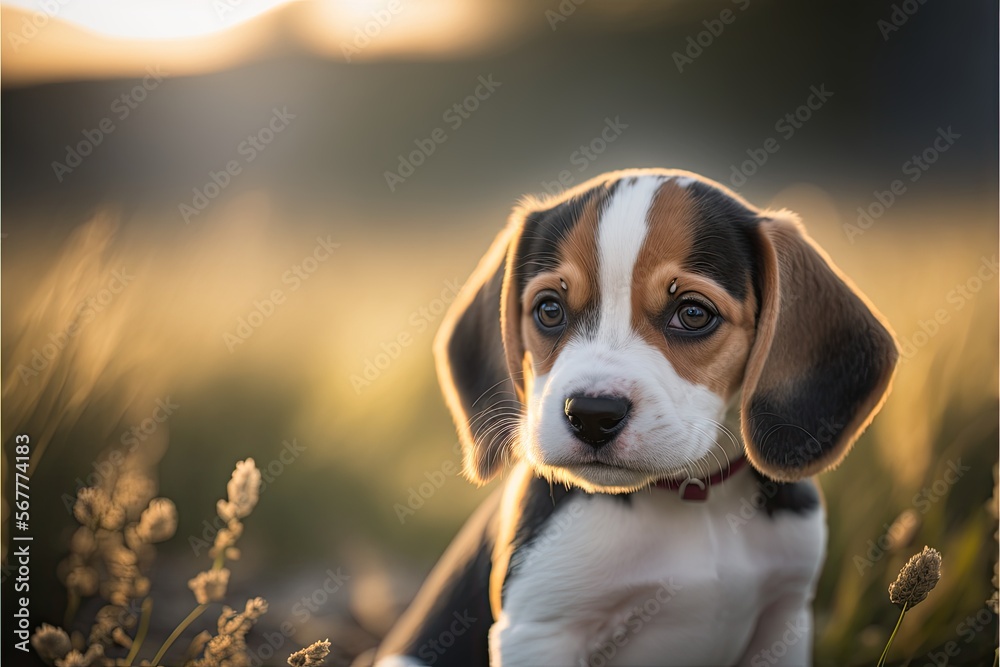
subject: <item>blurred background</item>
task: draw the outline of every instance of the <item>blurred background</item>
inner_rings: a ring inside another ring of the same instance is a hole
[[[894,663],[924,665],[953,641],[951,664],[988,665],[995,646],[996,472],[998,434],[997,13],[996,3],[544,0],[140,1],[27,0],[1,3],[2,165],[0,170],[5,564],[10,553],[14,435],[31,436],[32,624],[51,623],[88,636],[103,596],[67,594],[74,497],[83,486],[114,487],[125,470],[143,472],[145,495],[172,498],[180,518],[176,534],[143,563],[155,602],[144,659],[195,605],[185,582],[209,566],[216,508],[236,461],[252,456],[265,476],[260,502],[245,524],[226,599],[232,607],[262,595],[271,608],[248,639],[252,664],[281,664],[290,652],[326,636],[334,643],[329,664],[348,664],[382,636],[472,509],[492,491],[461,479],[454,430],[437,389],[429,347],[444,311],[523,193],[549,194],[612,169],[641,166],[686,168],[731,186],[757,205],[795,209],[815,238],[886,316],[899,337],[904,357],[886,407],[840,468],[820,476],[830,515],[830,550],[815,604],[818,666],[874,664],[898,616],[885,591],[906,559],[927,543],[943,553],[944,577],[925,602],[908,613],[891,653]],[[214,628],[217,607],[193,623],[169,657],[176,664],[195,632]],[[12,595],[12,568],[4,567],[4,596]]]

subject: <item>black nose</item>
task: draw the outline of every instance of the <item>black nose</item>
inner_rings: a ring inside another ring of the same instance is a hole
[[[595,397],[579,396],[568,398],[565,403],[565,414],[575,436],[592,446],[598,448],[610,442],[622,429],[631,406],[628,400],[612,396],[599,396]]]

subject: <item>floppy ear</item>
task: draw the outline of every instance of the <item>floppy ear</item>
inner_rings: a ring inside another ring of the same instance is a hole
[[[741,411],[742,431],[749,459],[760,471],[778,481],[794,481],[837,465],[880,408],[887,395],[898,357],[896,342],[880,315],[834,266],[822,250],[807,236],[794,214],[782,211],[762,213],[757,233],[758,287],[761,300],[756,339],[749,356],[744,379]]]
[[[521,311],[518,290],[511,277],[523,222],[523,211],[519,208],[511,217],[509,224],[498,236],[451,306],[435,339],[434,349],[438,376],[446,402],[453,416],[464,452],[464,472],[469,479],[481,484],[489,481],[513,452],[523,399],[523,383],[521,366],[524,350],[520,330]]]

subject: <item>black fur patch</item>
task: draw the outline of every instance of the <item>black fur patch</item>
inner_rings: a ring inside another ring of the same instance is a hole
[[[839,443],[848,424],[860,411],[863,403],[879,383],[883,370],[883,354],[877,346],[877,341],[863,331],[849,331],[841,329],[830,332],[819,349],[815,365],[808,369],[808,374],[778,396],[760,391],[751,400],[749,421],[751,432],[762,457],[768,464],[787,469],[800,469],[825,455]]]
[[[600,197],[600,206],[605,205],[612,196],[617,188],[619,181],[610,184],[597,186],[550,208],[532,213],[526,217],[516,255],[515,278],[518,289],[522,291],[531,278],[541,272],[554,269],[558,261],[558,250],[561,243],[578,222],[586,206],[596,197]]]
[[[560,258],[559,247],[579,221],[585,208],[597,198],[598,216],[611,198],[621,181],[611,183],[597,186],[551,208],[531,213],[525,220],[520,240],[515,255],[515,284],[521,293],[532,278],[542,272],[555,270]],[[585,337],[597,329],[600,314],[595,300],[581,312],[573,312],[568,326],[562,333],[563,338],[581,331]]]
[[[511,426],[497,426],[508,422],[499,419],[499,414],[507,411],[495,409],[501,406],[510,407],[518,397],[510,377],[503,352],[503,344],[500,326],[500,297],[504,271],[502,264],[500,269],[484,284],[465,313],[456,323],[454,332],[448,343],[449,366],[453,382],[469,419],[472,436],[481,447],[498,458],[504,453],[503,444],[509,439]]]
[[[516,573],[523,557],[523,549],[535,541],[559,505],[567,498],[580,491],[574,488],[568,489],[563,484],[555,484],[538,477],[533,477],[527,484],[517,509],[518,521],[510,548],[511,554],[504,582],[504,592],[507,584]]]
[[[515,270],[516,284],[521,292],[532,277],[538,274],[555,268],[558,261],[558,247],[578,222],[585,207],[597,193],[596,187],[551,208],[532,213],[525,219],[521,236],[515,256],[516,261]]]
[[[755,254],[751,236],[758,223],[757,214],[722,192],[707,184],[696,182],[688,186],[695,199],[700,218],[697,224],[691,252],[685,268],[693,272],[712,278],[738,299],[745,300],[747,293],[747,286],[755,270]]]
[[[437,564],[411,605],[379,647],[378,656],[407,655],[421,660],[426,664],[460,667],[489,667],[488,634],[493,621],[489,597],[489,583],[502,488],[494,492],[472,516]],[[442,644],[442,638],[451,638],[449,645]]]
[[[770,518],[781,512],[790,512],[797,515],[807,514],[815,510],[820,505],[820,498],[815,483],[811,480],[804,480],[792,483],[781,483],[766,478],[757,471],[752,471],[765,498],[764,508]]]

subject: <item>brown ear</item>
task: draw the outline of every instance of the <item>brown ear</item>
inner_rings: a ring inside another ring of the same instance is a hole
[[[520,296],[510,277],[523,223],[523,211],[519,209],[512,216],[508,226],[498,236],[451,306],[435,339],[434,349],[438,376],[446,402],[453,416],[464,452],[464,470],[467,477],[478,483],[487,483],[512,455],[523,399],[523,384],[520,366],[524,351],[520,331]]]
[[[794,481],[837,465],[880,408],[887,395],[898,357],[896,342],[880,315],[836,268],[822,250],[807,236],[793,213],[764,211],[758,229],[758,284],[761,300],[757,334],[746,368],[741,409],[743,434],[749,459],[760,471],[778,481]]]

